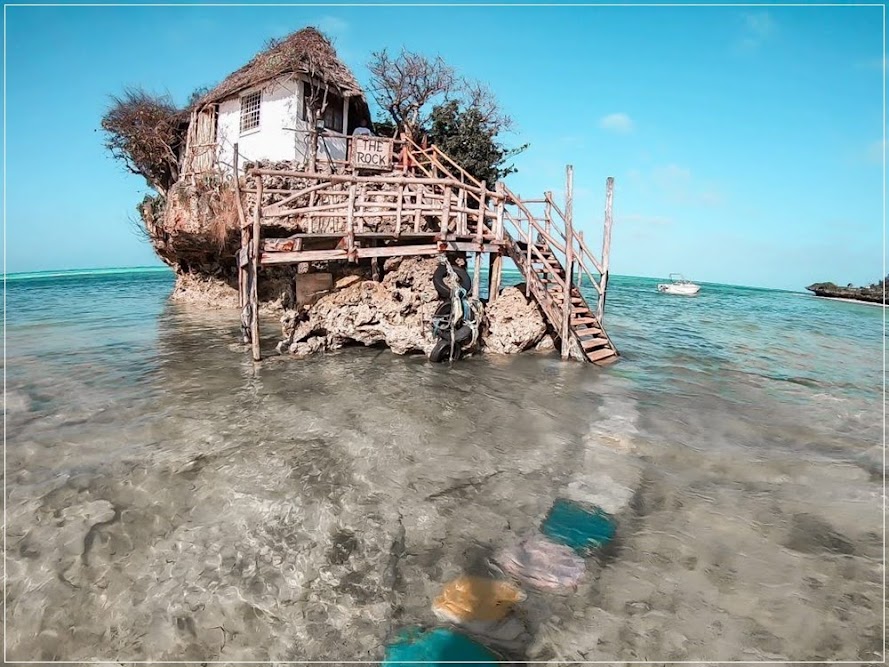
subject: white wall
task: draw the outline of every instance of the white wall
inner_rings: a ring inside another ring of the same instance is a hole
[[[259,87],[251,88],[221,102],[219,107],[217,133],[218,158],[221,170],[230,170],[233,163],[233,145],[238,142],[240,155],[239,166],[250,160],[304,160],[307,152],[308,123],[301,120],[301,113],[303,88],[301,80],[291,77],[286,77]],[[240,134],[240,96],[262,88],[259,128]],[[332,137],[322,140],[318,153],[318,160],[328,160],[328,151],[334,160],[344,160],[346,156],[346,138]]]

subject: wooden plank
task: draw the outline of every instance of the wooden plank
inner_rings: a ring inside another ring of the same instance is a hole
[[[311,180],[324,180],[330,183],[371,183],[388,184],[409,183],[418,184],[461,187],[460,181],[450,178],[437,178],[433,177],[427,178],[398,176],[368,177],[351,175],[323,174],[316,172],[310,172],[283,170],[261,169],[252,169],[249,174],[256,175],[278,176]],[[466,183],[461,186],[479,195],[481,190],[473,185]]]
[[[491,254],[489,265],[489,292],[488,303],[493,303],[499,295],[502,269],[502,255],[498,254]]]
[[[346,244],[347,256],[351,257],[355,247],[354,230],[354,207],[356,192],[356,185],[354,182],[349,185],[349,195],[346,226],[347,227]]]
[[[611,233],[613,221],[613,185],[614,181],[613,177],[608,177],[606,183],[606,193],[605,216],[603,241],[601,275],[599,283],[600,285],[600,292],[598,301],[597,312],[598,318],[601,324],[604,319],[604,313],[608,278],[610,247],[611,241]]]
[[[238,157],[238,143],[234,143],[233,167],[234,189],[235,193],[239,223],[239,228],[241,232],[240,246],[238,262],[238,284],[239,308],[243,308],[246,302],[246,289],[247,279],[245,269],[247,262],[246,245],[250,238],[246,234],[246,217],[243,207],[239,180]]]
[[[402,214],[405,184],[399,184],[398,188],[397,197],[396,220],[395,237],[400,236],[402,223]]]
[[[280,252],[263,255],[262,260],[262,266],[271,265],[291,264],[302,262],[342,260],[348,259],[348,252],[344,247],[339,249],[323,250],[309,250],[290,252]]]
[[[608,339],[600,337],[595,338],[585,339],[581,339],[581,345],[584,350],[589,350],[601,347],[609,344]]]
[[[572,220],[573,198],[573,167],[569,164],[566,168],[566,212],[565,219],[566,229],[565,233],[566,239],[566,245],[565,292],[570,294],[571,290],[572,265],[573,257],[573,235]],[[567,299],[563,303],[561,334],[561,359],[567,360],[569,356],[570,307]]]
[[[445,241],[437,244],[388,246],[373,248],[355,248],[355,254],[356,258],[431,255],[440,253],[443,249],[447,251],[479,252],[485,254],[496,254],[500,252],[500,247],[493,244],[486,244],[479,246],[473,242]],[[262,256],[262,265],[284,265],[305,262],[344,260],[349,258],[347,252],[344,248],[323,250],[304,250],[300,251],[267,253]]]
[[[358,233],[363,232],[364,226],[364,219],[362,212],[364,208],[366,195],[365,192],[365,184],[359,183],[357,186],[357,198],[356,211],[358,223],[357,228]]]
[[[312,186],[304,188],[264,208],[263,214],[267,216],[275,215],[275,211],[300,198],[309,194],[328,187],[330,185],[327,181]],[[282,193],[288,190],[276,190],[271,192]]]
[[[261,227],[262,193],[263,185],[261,176],[258,176],[256,186],[257,192],[253,227],[251,267],[252,277],[252,286],[250,298],[251,302],[251,338],[253,359],[258,362],[261,358],[259,324],[258,280],[261,250]]]
[[[496,209],[496,213],[494,233],[495,238],[499,240],[503,240],[503,220],[505,208],[505,186],[502,181],[498,181],[496,185],[496,192],[498,199]]]
[[[486,192],[486,182],[482,180],[481,187],[482,194],[478,198],[479,206],[478,213],[476,237],[480,243],[484,233],[485,224],[486,198],[485,194]]]
[[[442,236],[446,236],[448,232],[450,219],[452,190],[450,187],[445,187],[445,198],[443,210],[441,218],[441,232]]]
[[[617,359],[617,352],[610,348],[603,348],[588,352],[585,355],[590,362],[596,363],[603,362],[601,361],[614,357],[613,361]]]
[[[421,224],[421,215],[423,195],[424,188],[418,186],[416,194],[416,207],[414,221],[414,233],[419,233]]]

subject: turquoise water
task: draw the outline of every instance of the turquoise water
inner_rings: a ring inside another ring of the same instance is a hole
[[[487,555],[524,530],[534,530],[572,479],[616,481],[633,497],[618,510],[616,543],[588,586],[569,598],[530,597],[527,606],[528,639],[516,658],[591,660],[877,660],[881,637],[883,309],[822,300],[803,294],[708,284],[693,298],[658,294],[655,279],[612,277],[604,322],[623,359],[602,370],[539,354],[468,359],[450,368],[378,350],[351,349],[302,361],[271,357],[256,367],[239,344],[236,314],[195,310],[168,301],[174,276],[164,269],[14,276],[6,284],[6,377],[9,574],[7,641],[12,659],[375,660],[403,627],[435,623],[429,605],[442,581],[479,568]],[[281,330],[272,318],[264,323],[264,347],[271,352]]]

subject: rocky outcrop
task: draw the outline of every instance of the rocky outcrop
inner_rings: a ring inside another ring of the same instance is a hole
[[[817,283],[811,285],[805,288],[812,292],[817,296],[831,298],[851,299],[875,303],[885,303],[884,298],[884,289],[889,286],[886,284],[889,278],[881,282],[878,282],[866,287],[853,287],[851,284],[845,287],[838,286],[831,282]]]
[[[434,258],[389,258],[379,272],[368,259],[354,265],[343,261],[262,268],[258,297],[264,311],[281,311],[284,337],[277,349],[300,356],[353,344],[387,346],[396,354],[429,353],[435,344],[430,321],[440,301],[431,279],[439,261]],[[146,197],[139,208],[146,235],[159,257],[177,271],[177,281],[171,297],[175,301],[220,309],[238,310],[236,257],[240,241],[238,203],[232,179],[219,173],[182,179],[173,186],[165,197]],[[547,326],[536,304],[526,299],[520,288],[506,288],[490,307],[480,332],[482,347],[491,353],[510,354],[530,349],[552,349],[552,341],[546,339]],[[277,217],[264,224],[264,235],[282,237],[295,232],[342,232],[322,218],[312,218],[310,229],[306,220]],[[307,183],[291,176],[263,176],[263,206],[274,206],[284,195],[281,191],[302,189]],[[393,231],[395,221],[381,215],[366,223],[367,231]],[[245,168],[262,167],[293,171],[291,163],[248,163]],[[245,212],[255,207],[255,195],[247,193],[242,200]],[[438,221],[421,220],[420,230],[437,229]],[[371,208],[376,194],[370,185],[363,195]],[[317,195],[316,204],[323,203],[327,195]],[[304,200],[287,204],[308,204],[308,193]]]
[[[383,281],[342,279],[332,291],[311,305],[285,312],[282,318],[284,337],[278,347],[279,351],[304,356],[320,351],[337,349],[350,344],[385,345],[398,355],[414,352],[428,354],[435,343],[431,327],[432,316],[441,302],[432,282],[432,276],[438,263],[438,259],[394,258],[385,263]],[[528,301],[520,290],[507,287],[487,310],[482,335],[482,346],[486,351],[504,354],[520,352],[536,345],[546,335],[546,326],[536,305]]]
[[[498,299],[487,308],[487,326],[483,341],[485,350],[493,353],[508,354],[520,352],[538,344],[544,338],[547,328],[543,316],[535,302],[526,298],[520,287],[511,287],[503,290]]]

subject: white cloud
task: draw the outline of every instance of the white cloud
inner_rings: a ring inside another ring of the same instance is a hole
[[[747,51],[755,50],[767,40],[773,36],[777,30],[777,24],[767,10],[762,12],[748,13],[744,15],[742,34],[738,44],[741,49]]]
[[[599,124],[600,128],[611,131],[621,133],[628,133],[632,131],[634,126],[633,122],[629,115],[622,112],[607,115],[600,119]]]

